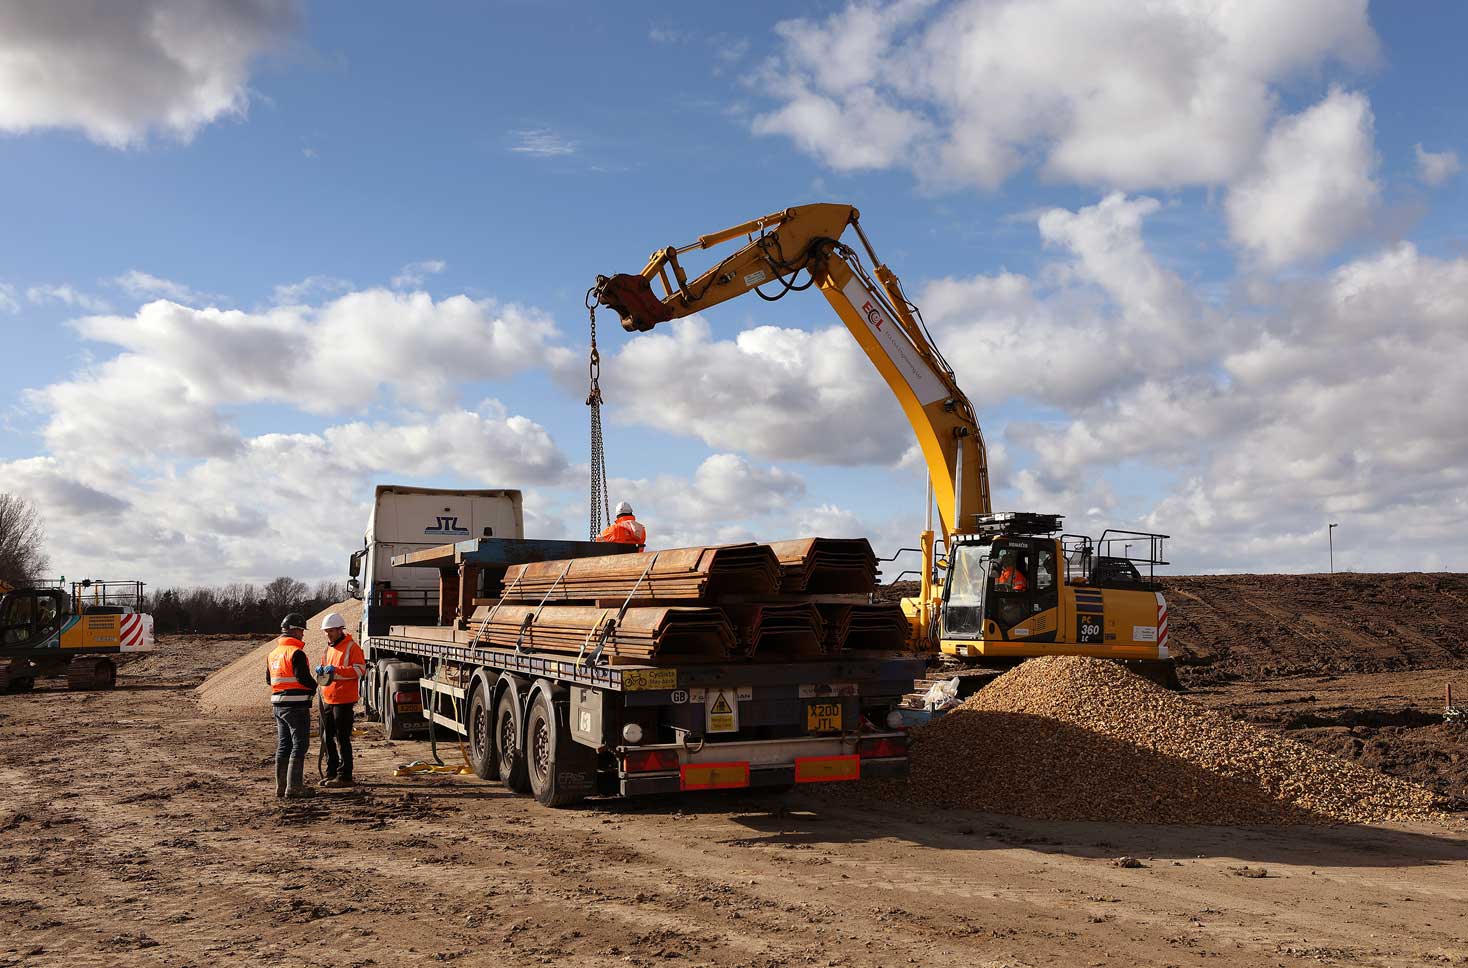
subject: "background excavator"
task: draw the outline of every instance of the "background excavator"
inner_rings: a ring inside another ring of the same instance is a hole
[[[67,592],[64,579],[16,588],[0,581],[0,692],[26,692],[34,688],[37,679],[65,676],[69,690],[112,689],[116,681],[116,658],[121,654],[154,650],[153,617],[145,613],[144,583],[137,581],[75,581]]]
[[[962,660],[1014,660],[1041,655],[1085,655],[1129,662],[1151,677],[1175,683],[1167,642],[1167,608],[1152,572],[1163,561],[1165,535],[1109,529],[1098,538],[1064,533],[1059,514],[993,513],[984,440],[974,409],[895,274],[878,259],[851,205],[811,204],[788,209],[654,252],[640,273],[598,277],[593,298],[617,312],[626,331],[643,332],[753,291],[768,300],[817,286],[896,396],[915,433],[929,476],[928,525],[921,535],[920,595],[903,601],[916,648]],[[746,243],[692,280],[679,258],[687,252],[712,248],[742,238]],[[850,227],[873,266],[869,272],[856,249],[840,240]],[[934,503],[938,511],[942,553],[931,520]]]

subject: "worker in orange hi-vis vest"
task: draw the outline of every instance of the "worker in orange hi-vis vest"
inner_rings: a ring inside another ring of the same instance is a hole
[[[613,523],[603,530],[596,540],[602,542],[635,544],[639,552],[644,550],[646,542],[646,529],[636,519],[631,506],[627,501],[621,501],[616,508],[616,517]]]
[[[271,690],[271,703],[277,727],[276,776],[276,797],[296,798],[313,796],[314,791],[304,785],[303,778],[305,760],[309,747],[310,705],[317,687],[302,640],[307,620],[298,613],[290,613],[282,619],[280,637],[267,659],[266,678]]]
[[[365,673],[365,658],[360,647],[346,630],[346,622],[340,614],[333,612],[323,618],[321,627],[329,642],[322,663],[315,670],[316,675],[323,679],[320,733],[327,759],[326,775],[322,783],[323,788],[353,787],[353,752],[351,743],[355,705],[360,696],[360,682]]]

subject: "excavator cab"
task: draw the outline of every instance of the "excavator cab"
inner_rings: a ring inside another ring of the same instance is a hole
[[[1058,560],[1058,543],[1051,537],[1020,535],[984,536],[971,540],[959,539],[949,557],[949,573],[944,586],[941,633],[943,639],[962,640],[1029,638],[1035,641],[1054,640],[1054,622],[1034,623],[1031,618],[1057,609],[1058,587],[1062,566]]]

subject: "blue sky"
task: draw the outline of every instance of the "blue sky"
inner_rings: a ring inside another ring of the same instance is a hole
[[[1465,64],[1453,44],[1468,29],[1468,10],[1447,1],[1402,8],[1313,0],[1266,26],[1224,24],[1202,3],[1117,8],[1099,32],[1076,26],[1101,8],[1062,0],[810,4],[796,23],[788,5],[746,4],[736,19],[715,8],[520,2],[391,7],[257,0],[190,35],[158,33],[173,0],[143,0],[90,24],[80,3],[1,14],[4,51],[73,58],[81,81],[1,73],[0,166],[7,231],[0,234],[0,321],[14,349],[0,357],[0,487],[31,496],[49,520],[55,564],[68,571],[146,567],[170,582],[334,576],[373,480],[523,486],[543,533],[573,533],[583,519],[585,290],[598,272],[636,271],[652,249],[808,200],[851,201],[880,252],[922,304],[938,299],[935,332],[981,412],[1003,505],[1067,512],[1075,525],[1149,525],[1172,533],[1181,570],[1317,570],[1324,520],[1345,514],[1339,559],[1357,568],[1463,568],[1468,544],[1453,374],[1424,395],[1416,357],[1468,348],[1457,304],[1464,253]],[[838,322],[811,293],[776,304],[741,300],[708,314],[705,342],[650,369],[608,313],[610,466],[654,533],[685,541],[787,536],[802,527],[869,534],[884,551],[915,542],[922,483],[895,408],[857,356],[848,365],[870,416],[821,409],[807,358],[770,378],[800,412],[712,415],[692,396],[699,380],[746,380],[768,361],[775,328],[819,334]],[[335,301],[371,291],[429,295],[428,330],[459,296],[478,307],[475,326],[534,317],[552,334],[513,346],[530,358],[453,365],[440,392],[410,398],[418,375],[484,349],[428,339],[422,354],[389,340],[400,305],[379,299],[373,324],[332,330],[355,347],[344,357],[316,340]],[[202,364],[184,344],[210,339],[194,317],[213,306],[281,336],[274,363]],[[479,413],[473,432],[539,437],[515,459],[447,457],[446,412]],[[291,506],[299,491],[252,484],[276,459],[340,477],[327,512]],[[406,427],[432,427],[420,443],[383,450],[326,442],[331,428],[362,424],[399,443]],[[1367,555],[1407,510],[1438,540]],[[133,523],[115,551],[88,536],[114,508]],[[259,526],[199,534],[210,501]],[[181,308],[146,346],[135,335],[157,299]],[[1444,286],[1404,325],[1395,293]],[[810,445],[823,421],[853,447]],[[1407,350],[1379,340],[1396,329],[1420,337]],[[260,323],[283,305],[305,307],[288,323]],[[1109,142],[1107,117],[1142,133]],[[83,39],[117,47],[107,67]],[[176,430],[223,426],[198,444]],[[1361,415],[1391,399],[1392,422]],[[1345,339],[1361,340],[1349,361],[1333,357]],[[1064,49],[1050,76],[1030,69]],[[277,290],[316,277],[294,300]]]

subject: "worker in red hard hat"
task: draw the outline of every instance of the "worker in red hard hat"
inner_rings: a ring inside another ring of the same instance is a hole
[[[322,663],[315,670],[316,677],[323,679],[320,735],[327,759],[323,788],[353,787],[353,754],[351,741],[355,705],[360,697],[360,681],[365,672],[365,658],[360,647],[346,629],[346,622],[340,614],[332,611],[323,618],[321,628],[329,641]]]
[[[632,544],[636,545],[639,552],[645,550],[646,538],[646,531],[643,525],[637,521],[630,503],[623,501],[617,505],[615,521],[600,533],[596,541]]]
[[[267,681],[270,687],[272,708],[277,727],[276,776],[276,796],[290,798],[309,797],[315,793],[303,783],[304,764],[309,747],[310,705],[317,687],[302,640],[307,622],[301,614],[292,612],[284,617],[281,624],[281,634],[267,659]]]

